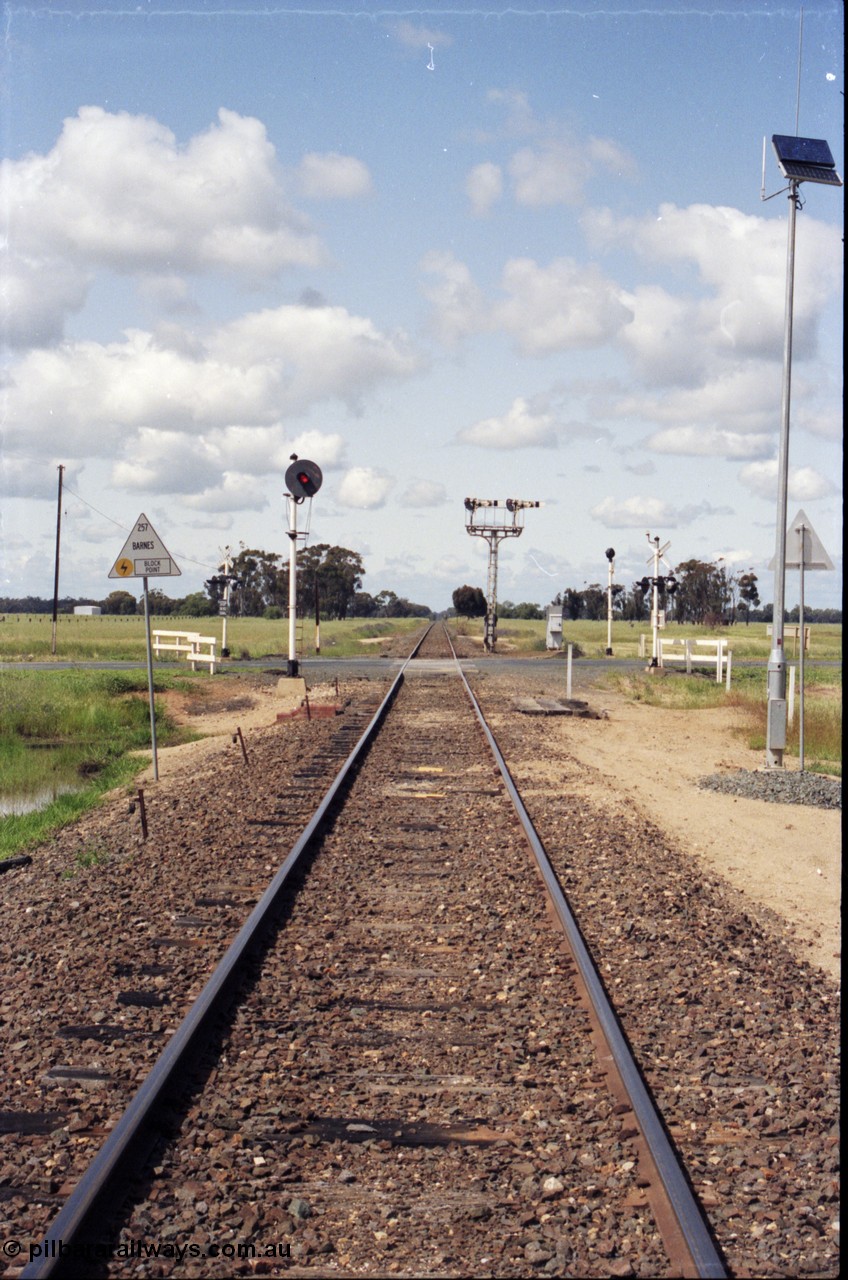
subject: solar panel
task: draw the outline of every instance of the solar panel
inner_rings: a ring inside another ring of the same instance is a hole
[[[773,135],[772,141],[779,160],[785,160],[805,162],[810,164],[827,166],[833,168],[835,163],[829,147],[825,140],[782,135]]]
[[[826,140],[805,138],[783,135],[773,135],[772,142],[783,176],[791,180],[816,182],[829,185],[842,186],[842,181],[836,170],[832,154]]]
[[[781,168],[784,176],[799,181],[809,181],[838,186],[842,186],[842,180],[834,168],[789,161],[782,161]]]

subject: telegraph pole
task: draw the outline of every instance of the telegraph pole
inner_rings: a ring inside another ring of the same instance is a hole
[[[232,578],[230,571],[232,562],[231,555],[231,548],[227,545],[222,551],[223,560],[221,565],[224,583],[222,596],[219,603],[219,612],[222,618],[222,646],[221,655],[223,659],[231,656],[227,643],[227,622],[229,614],[230,598],[230,585]]]

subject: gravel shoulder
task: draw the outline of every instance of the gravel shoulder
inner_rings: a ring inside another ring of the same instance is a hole
[[[698,780],[712,774],[763,768],[762,755],[746,747],[740,733],[744,723],[737,711],[721,709],[678,711],[631,703],[621,695],[606,691],[592,695],[592,705],[606,711],[607,719],[566,721],[569,749],[586,769],[586,787],[592,789],[593,800],[613,809],[623,801],[651,819],[680,849],[726,879],[754,905],[776,914],[788,927],[785,940],[799,958],[812,962],[838,980],[840,974],[841,812],[807,806],[782,804],[703,790]]]

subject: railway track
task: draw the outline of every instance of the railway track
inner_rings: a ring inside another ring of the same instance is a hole
[[[782,1091],[770,1087],[762,1144],[749,1143],[737,1117],[759,1123],[759,1078],[728,1070],[723,1044],[762,1060],[761,1042],[741,1036],[731,968],[730,991],[680,988],[680,972],[696,972],[672,934],[649,982],[628,947],[627,893],[599,889],[594,865],[606,836],[584,803],[532,785],[518,720],[484,677],[485,704],[557,863],[585,924],[696,1187],[703,1188],[727,1265],[713,1238],[625,1050],[611,1012],[597,1007],[600,985],[551,872],[537,870],[538,835],[522,826],[506,779],[438,629],[382,702],[376,689],[359,685],[338,717],[269,731],[250,745],[251,766],[226,770],[223,795],[191,777],[183,794],[150,797],[156,840],[80,874],[57,902],[37,865],[8,874],[40,939],[31,956],[7,952],[28,964],[31,1016],[15,1023],[4,995],[0,1032],[19,1065],[0,1109],[0,1210],[36,1255],[23,1275],[664,1275],[826,1274],[831,1159],[824,1088],[809,1103],[809,1144],[781,1125]],[[806,1030],[822,1023],[812,987],[809,998],[792,994],[794,1033],[815,1089],[820,1069]],[[704,887],[687,909],[685,933],[715,935],[719,909]],[[694,1056],[705,1068],[697,1086],[676,1015],[698,1009]],[[100,962],[74,961],[67,942],[75,928],[80,939],[102,930]],[[640,855],[623,822],[616,828],[614,860],[638,867]],[[749,969],[749,999],[758,1010],[774,997]],[[111,893],[131,927],[103,930]],[[772,956],[767,964],[786,1002],[792,974]],[[161,889],[165,911],[146,913],[142,899]],[[244,919],[272,916],[255,943]],[[784,1198],[802,1199],[791,1225],[781,1217]],[[798,1095],[802,1068],[793,1061],[787,1094]],[[664,953],[674,957],[670,983],[657,974]],[[670,875],[650,839],[645,855]],[[55,974],[65,975],[66,995],[54,993]],[[578,874],[585,842],[591,860]],[[768,1047],[784,1052],[774,1029]],[[341,765],[337,791],[325,790]]]
[[[581,939],[489,731],[438,629],[401,674],[269,887],[57,1218],[24,1277],[89,1273],[96,1257],[101,1274],[168,1274],[159,1257],[140,1269],[134,1243],[156,1247],[186,1275],[253,1274],[258,1262],[309,1274],[524,1275],[528,1268],[556,1274],[724,1275],[724,1267],[650,1101]],[[102,1214],[135,1177],[134,1208],[104,1233]],[[162,1119],[178,1106],[184,1118],[164,1142]],[[185,1094],[188,1064],[202,1085]],[[286,927],[267,932],[282,913]]]

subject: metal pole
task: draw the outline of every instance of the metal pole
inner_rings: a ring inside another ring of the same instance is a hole
[[[805,769],[804,705],[805,655],[804,592],[805,586],[805,541],[806,527],[802,524],[798,530],[800,538],[800,583],[799,616],[800,649],[799,668],[799,707],[800,711],[799,726],[799,768],[802,773]]]
[[[143,592],[147,656],[148,685],[154,781],[159,781],[155,715],[154,688],[149,605],[148,592],[148,579],[145,575],[143,579]]]
[[[316,575],[314,586],[315,627],[315,648],[316,656],[320,655],[321,644],[320,641],[320,607],[319,586],[317,577]]]
[[[659,570],[659,535],[654,538],[654,554],[652,600],[652,655],[651,666],[656,668],[659,664],[659,588],[658,584]]]
[[[787,519],[788,472],[793,324],[795,232],[799,182],[791,179],[789,187],[789,206],[781,419],[778,465],[778,485],[776,523],[774,596],[772,627],[773,646],[769,658],[767,673],[767,720],[766,767],[782,768],[786,739],[786,673],[784,643],[785,573]]]
[[[290,505],[290,528],[289,532],[290,542],[289,573],[289,635],[287,673],[288,677],[296,677],[298,673],[298,665],[296,653],[296,585],[297,501],[293,495],[288,495],[287,500]]]
[[[222,626],[222,658],[229,657],[229,650],[227,644],[227,622],[229,610],[230,584],[230,547],[224,548],[224,558],[223,565],[225,578],[223,596],[224,608]]]
[[[484,647],[489,652],[494,652],[496,644],[498,553],[499,538],[497,533],[493,531],[487,539],[489,546],[489,554],[487,588],[487,613],[485,624]]]
[[[570,642],[567,647],[567,700],[571,701],[572,695],[572,668],[573,646]]]
[[[608,566],[608,592],[607,611],[608,615],[607,622],[607,641],[606,656],[611,656],[613,652],[612,645],[612,608],[613,602],[612,591],[614,568],[614,561],[610,558]]]
[[[788,668],[788,726],[791,728],[794,718],[795,692],[795,666],[791,664]]]
[[[60,549],[61,515],[64,465],[59,463],[58,470],[59,474],[58,485],[57,522],[55,553],[54,586],[52,621],[52,642],[51,651],[54,656],[57,651],[57,627]]]

